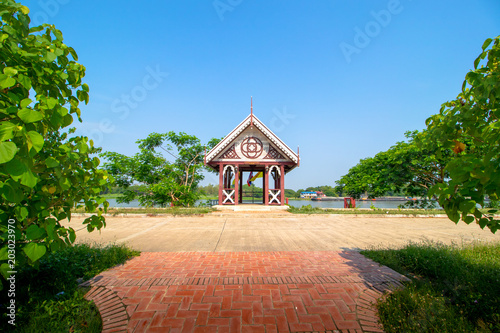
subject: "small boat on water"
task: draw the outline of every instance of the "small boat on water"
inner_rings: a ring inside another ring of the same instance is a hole
[[[341,197],[330,197],[325,196],[321,197],[314,197],[310,199],[313,201],[341,201],[345,198]]]
[[[417,200],[417,198],[405,197],[379,197],[375,198],[361,198],[358,200],[365,201],[404,201]],[[317,196],[319,197],[315,197],[309,198],[313,201],[340,201],[344,200],[344,197],[337,197]]]

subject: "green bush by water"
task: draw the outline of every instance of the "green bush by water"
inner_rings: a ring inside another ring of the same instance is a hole
[[[163,215],[184,216],[197,216],[207,214],[213,212],[214,210],[213,208],[206,206],[202,206],[198,207],[170,207],[164,208],[142,207],[136,208],[124,207],[108,208],[107,214],[111,215],[128,214],[146,214],[150,216],[153,216],[161,214]],[[82,208],[72,210],[73,213],[88,213]]]
[[[380,214],[389,215],[407,215],[411,216],[418,215],[432,215],[445,214],[444,210],[436,209],[399,209],[377,208],[372,204],[372,209],[359,209],[355,208],[351,209],[342,209],[313,207],[310,205],[306,205],[299,207],[289,206],[288,211],[295,214],[340,214],[347,215],[351,214],[368,215],[382,215]]]
[[[386,332],[500,332],[500,243],[492,244],[475,243],[467,246],[447,246],[437,243],[426,243],[424,244],[411,244],[400,250],[382,249],[365,251],[361,253],[376,261],[412,278],[412,282],[404,289],[396,291],[378,304],[380,317]]]
[[[8,322],[5,311],[5,306],[9,300],[6,293],[1,293],[0,300],[1,318],[0,331],[30,332],[100,332],[102,328],[101,318],[94,304],[84,299],[86,291],[78,287],[79,281],[83,281],[91,278],[104,270],[125,262],[128,259],[140,253],[129,249],[122,245],[112,245],[104,247],[79,244],[51,254],[46,258],[42,259],[37,267],[28,267],[18,270],[16,277],[16,305],[17,309],[15,330]]]

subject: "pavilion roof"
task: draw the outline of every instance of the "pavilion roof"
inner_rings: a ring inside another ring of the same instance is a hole
[[[244,130],[251,126],[255,127],[273,144],[281,151],[285,154],[287,158],[295,164],[299,164],[299,156],[292,150],[280,139],[252,113],[244,119],[244,120],[213,148],[205,155],[205,163],[210,165],[211,162],[223,151],[233,143]]]

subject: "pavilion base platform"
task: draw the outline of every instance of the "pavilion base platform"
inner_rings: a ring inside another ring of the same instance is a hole
[[[250,212],[254,211],[259,212],[266,212],[264,211],[273,212],[280,212],[287,211],[288,206],[274,205],[252,204],[241,204],[237,205],[215,205],[211,207],[219,211],[227,211],[246,212]]]

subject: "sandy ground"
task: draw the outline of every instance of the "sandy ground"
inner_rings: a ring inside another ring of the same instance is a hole
[[[453,242],[460,244],[471,242],[475,240],[500,242],[500,233],[495,235],[488,230],[482,230],[476,224],[467,225],[461,221],[457,226],[447,218],[437,217],[414,218],[409,217],[330,215],[297,215],[286,213],[275,214],[271,213],[250,214],[236,213],[228,214],[212,213],[204,216],[192,217],[175,217],[171,216],[149,217],[143,215],[119,217],[106,217],[107,227],[102,230],[89,233],[81,223],[84,218],[75,216],[68,225],[77,230],[77,242],[125,243],[136,250],[154,252],[200,251],[309,251],[351,250],[366,249],[376,246],[393,247],[401,247],[410,241],[415,242],[433,240],[449,244]]]

